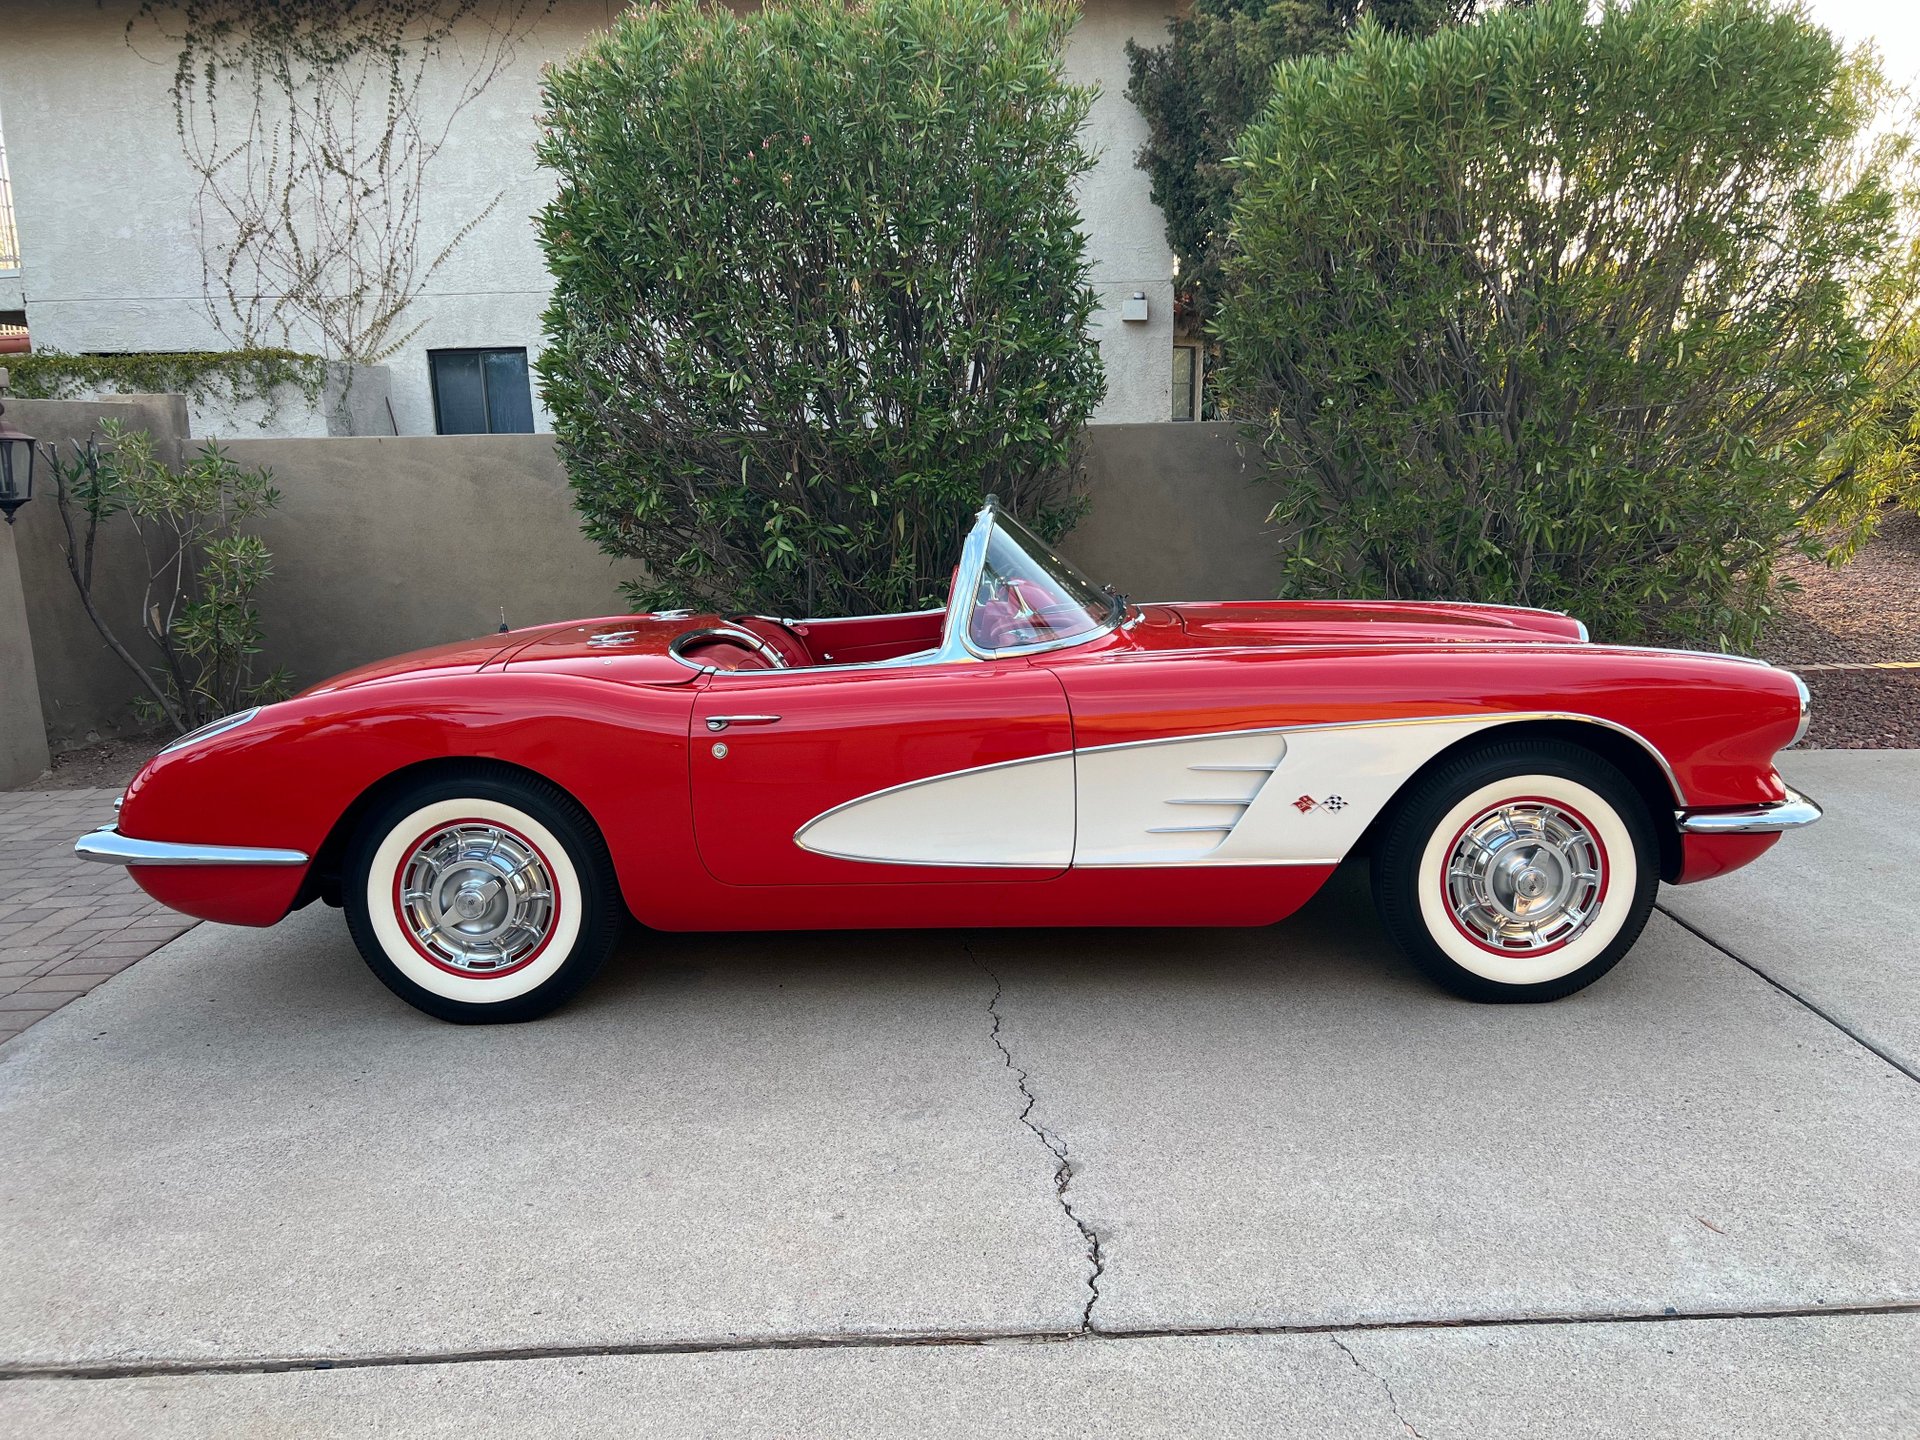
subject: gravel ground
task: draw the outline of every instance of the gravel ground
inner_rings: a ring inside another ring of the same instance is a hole
[[[1768,630],[1758,651],[1765,658],[1801,672],[1812,695],[1812,725],[1805,744],[1813,748],[1875,748],[1920,747],[1920,669],[1816,668],[1892,662],[1920,662],[1920,515],[1902,512],[1890,516],[1875,539],[1853,563],[1836,570],[1811,561],[1795,560],[1786,569],[1803,587],[1787,601],[1787,611]]]
[[[165,734],[107,741],[55,755],[50,773],[25,789],[38,791],[101,787],[123,789],[147,760],[167,741]]]

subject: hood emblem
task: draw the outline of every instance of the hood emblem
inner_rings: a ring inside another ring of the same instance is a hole
[[[633,644],[638,636],[636,631],[628,630],[613,632],[601,632],[589,636],[586,643],[592,647],[608,647]]]

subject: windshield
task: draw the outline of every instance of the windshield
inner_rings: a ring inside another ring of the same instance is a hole
[[[976,650],[993,651],[1064,642],[1094,633],[1117,620],[1123,605],[1118,598],[1098,589],[1007,514],[997,512],[993,519],[981,573],[973,598],[966,637]]]

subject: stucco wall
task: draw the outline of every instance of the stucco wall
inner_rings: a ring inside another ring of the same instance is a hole
[[[287,665],[301,686],[384,655],[491,631],[505,613],[513,627],[625,610],[618,586],[635,568],[610,561],[581,536],[551,436],[233,439],[222,444],[240,464],[270,468],[283,499],[257,528],[274,554],[275,574],[259,597],[268,665]],[[1279,554],[1263,520],[1271,502],[1246,471],[1230,429],[1222,424],[1093,426],[1085,449],[1090,516],[1061,548],[1090,574],[1141,599],[1262,596],[1274,593]],[[58,512],[50,482],[20,514],[16,534],[43,714],[55,748],[133,729],[131,703],[138,685],[93,631],[66,574]],[[135,403],[11,402],[8,417],[44,441],[80,438],[105,414],[156,434],[171,457],[200,443],[181,440],[185,411],[174,396]],[[136,654],[143,569],[126,519],[108,525],[97,556],[99,604]]]
[[[1135,601],[1272,598],[1280,581],[1279,537],[1266,521],[1276,496],[1248,467],[1233,426],[1223,423],[1109,425],[1090,430],[1084,458],[1089,513],[1061,545],[1061,551],[1089,576],[1129,594]]]
[[[12,528],[0,523],[0,790],[33,782],[47,767],[49,757],[45,731],[42,726],[28,616]]]
[[[136,0],[0,0],[0,125],[5,131],[24,258],[23,289],[36,344],[77,352],[225,348],[208,315],[190,208],[195,184],[178,146],[169,92],[175,54],[145,23],[126,33]],[[531,157],[540,66],[565,55],[623,8],[618,0],[559,0],[502,74],[457,120],[433,169],[420,252],[431,256],[498,194],[498,203],[437,272],[406,318],[421,328],[390,359],[394,416],[401,434],[433,433],[428,349],[522,344],[535,354],[549,284],[530,219],[552,188]],[[1144,128],[1124,95],[1126,38],[1158,38],[1170,8],[1163,0],[1091,0],[1067,55],[1074,76],[1103,86],[1088,129],[1101,163],[1082,188],[1096,281],[1108,306],[1094,326],[1107,363],[1110,392],[1096,419],[1164,421],[1169,413],[1171,260],[1145,175],[1133,166]],[[1152,320],[1122,325],[1117,305],[1136,290],[1148,293]],[[449,79],[428,93],[428,107],[447,105],[454,84]],[[294,336],[298,348],[319,349],[314,336]],[[238,419],[227,434],[258,433]],[[549,423],[536,404],[536,426]]]
[[[1161,0],[1089,0],[1069,44],[1065,67],[1076,82],[1100,87],[1083,134],[1098,163],[1081,181],[1079,195],[1096,289],[1102,307],[1091,326],[1107,372],[1107,395],[1094,417],[1096,424],[1170,421],[1172,337],[1172,255],[1166,241],[1163,214],[1152,201],[1149,177],[1134,162],[1148,132],[1144,119],[1124,94],[1128,77],[1125,43],[1132,37],[1147,45],[1161,40],[1172,7]],[[1139,291],[1147,296],[1149,317],[1145,323],[1121,321],[1121,302]]]
[[[195,182],[179,149],[169,89],[176,53],[145,23],[126,31],[135,0],[5,0],[4,43],[0,43],[0,125],[5,128],[22,248],[27,311],[36,344],[71,351],[128,351],[226,348],[208,316],[191,210]],[[428,348],[536,344],[548,286],[530,217],[551,191],[531,156],[540,65],[567,54],[623,7],[615,0],[559,0],[487,91],[460,116],[434,166],[418,250],[431,257],[498,194],[499,202],[434,277],[407,320],[423,327],[390,358],[394,412],[402,434],[430,434],[434,430],[426,354]],[[430,113],[446,108],[455,87],[451,65],[424,96]],[[318,350],[316,337],[295,335],[296,348]]]

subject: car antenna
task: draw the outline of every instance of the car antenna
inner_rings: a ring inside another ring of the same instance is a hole
[[[500,607],[500,623],[497,633],[509,633],[510,628],[505,615],[504,607]]]

